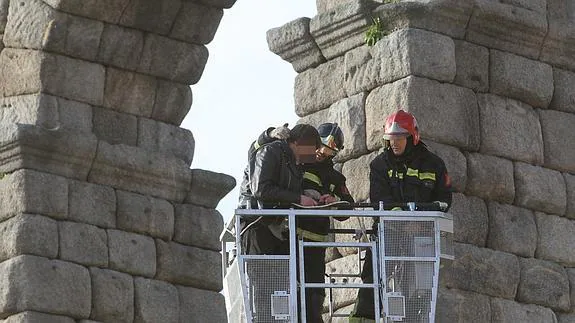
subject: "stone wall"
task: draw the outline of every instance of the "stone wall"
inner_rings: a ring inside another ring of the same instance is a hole
[[[289,62],[298,73],[294,88],[295,110],[302,121],[317,125],[323,122],[339,122],[346,136],[346,148],[337,156],[338,166],[347,177],[350,190],[359,202],[368,198],[368,165],[382,146],[382,133],[385,117],[400,107],[416,114],[424,142],[446,162],[455,191],[451,213],[455,216],[456,260],[442,271],[436,322],[548,322],[575,323],[575,143],[575,3],[567,0],[504,1],[468,0],[396,1],[343,1],[317,0],[319,15],[312,18],[300,18],[268,32],[269,49]],[[343,248],[329,252],[328,272],[352,269],[356,260],[350,250]],[[388,34],[371,48],[365,45],[364,34],[374,17],[380,17]],[[338,292],[335,303],[341,312],[349,312],[356,295]],[[335,221],[336,226],[352,226]]]
[[[236,0],[81,0],[0,0],[0,232],[0,322],[226,322],[226,314],[222,290],[219,235],[223,227],[222,216],[215,209],[217,202],[235,186],[235,180],[230,176],[190,167],[194,153],[194,137],[190,131],[179,127],[192,102],[190,86],[200,79],[208,57],[207,43],[212,40],[225,9],[232,6]]]

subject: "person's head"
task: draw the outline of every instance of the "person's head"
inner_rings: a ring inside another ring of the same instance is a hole
[[[318,162],[321,162],[328,159],[333,159],[339,151],[343,149],[344,137],[343,133],[341,129],[337,123],[325,123],[320,125],[317,129],[321,140],[322,145],[317,149],[316,154],[316,158]]]
[[[307,124],[298,124],[291,129],[289,138],[287,140],[295,156],[298,163],[314,163],[316,159],[316,150],[320,147],[321,143],[318,132],[315,127]]]
[[[415,118],[412,114],[399,109],[398,111],[388,116],[385,123],[384,134],[385,146],[391,149],[395,156],[401,156],[412,147],[417,145],[420,139],[417,122]]]

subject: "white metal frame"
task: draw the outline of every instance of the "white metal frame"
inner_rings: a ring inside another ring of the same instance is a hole
[[[245,277],[245,259],[289,259],[290,302],[290,322],[298,323],[297,304],[298,287],[296,253],[301,254],[299,276],[301,303],[301,322],[306,323],[305,306],[305,288],[374,288],[375,322],[381,323],[380,298],[385,307],[387,303],[385,284],[386,277],[384,260],[405,260],[403,256],[393,258],[384,256],[385,242],[382,238],[384,222],[388,220],[413,221],[435,221],[435,256],[418,258],[412,257],[407,257],[411,261],[417,260],[434,262],[434,271],[430,318],[430,323],[434,323],[435,310],[439,272],[439,261],[441,256],[440,235],[440,228],[453,231],[452,216],[446,213],[435,211],[393,211],[359,210],[283,209],[237,209],[234,224],[235,232],[240,232],[240,217],[245,216],[287,216],[289,232],[290,255],[243,255],[241,250],[240,235],[232,233],[229,225],[220,237],[222,244],[222,259],[223,265],[222,272],[224,279],[226,274],[229,260],[226,253],[226,245],[235,238],[236,257],[239,267],[244,300],[248,298]],[[305,283],[304,261],[303,252],[305,247],[355,247],[372,248],[373,262],[374,283],[367,284],[309,283]],[[377,240],[365,243],[321,242],[311,242],[297,241],[295,217],[311,217],[378,217],[382,219],[379,223]],[[251,311],[248,304],[244,303],[247,322],[252,322]]]

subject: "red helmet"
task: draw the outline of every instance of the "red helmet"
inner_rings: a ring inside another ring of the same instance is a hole
[[[387,117],[385,124],[384,133],[384,140],[390,140],[395,138],[393,137],[406,137],[410,135],[413,137],[413,144],[417,145],[419,141],[419,135],[417,122],[414,116],[411,114],[402,110],[398,110],[397,112],[393,113]]]

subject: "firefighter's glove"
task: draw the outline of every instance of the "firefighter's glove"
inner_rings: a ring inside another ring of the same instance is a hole
[[[273,129],[270,133],[270,137],[277,139],[284,140],[288,139],[290,135],[290,129],[288,128],[288,124],[284,124],[283,126]]]

